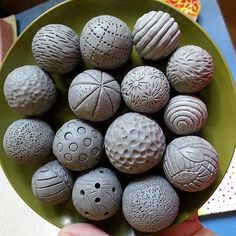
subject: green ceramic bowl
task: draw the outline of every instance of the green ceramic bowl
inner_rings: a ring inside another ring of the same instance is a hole
[[[69,26],[80,34],[82,28],[89,19],[95,16],[103,14],[109,14],[120,18],[126,22],[132,29],[137,19],[143,14],[151,10],[162,10],[170,13],[176,20],[179,24],[182,34],[181,45],[194,44],[202,47],[210,53],[214,60],[215,67],[214,74],[214,80],[208,87],[198,94],[207,105],[209,112],[209,119],[207,124],[200,135],[212,143],[219,154],[220,160],[220,168],[218,177],[212,186],[206,190],[196,193],[180,193],[181,203],[180,211],[175,223],[179,223],[188,217],[192,213],[198,209],[211,195],[220,183],[230,163],[235,145],[236,135],[236,124],[235,119],[236,115],[235,106],[236,102],[234,84],[228,68],[218,49],[206,33],[194,22],[178,11],[160,2],[152,0],[105,0],[101,1],[95,0],[77,0],[72,1],[67,1],[55,7],[44,14],[31,24],[20,36],[9,52],[2,66],[0,74],[0,105],[1,109],[0,122],[0,139],[1,141],[8,126],[17,119],[22,118],[11,110],[7,105],[3,93],[3,84],[7,74],[17,67],[29,64],[36,64],[33,58],[31,50],[31,42],[34,35],[39,28],[50,23],[61,23]],[[66,225],[64,224],[87,221],[75,211],[71,201],[59,206],[54,207],[50,207],[43,204],[34,197],[31,191],[31,177],[36,167],[28,167],[18,166],[13,162],[8,159],[1,145],[0,150],[1,164],[3,169],[11,184],[24,201],[36,212],[50,222],[60,227]],[[84,70],[89,67],[81,63],[80,68],[75,72],[62,76],[53,75],[57,85],[59,93],[57,104],[44,118],[56,131],[64,122],[74,117],[73,113],[69,110],[67,102],[67,90],[72,78],[79,72]],[[103,228],[113,236],[119,236],[134,235],[134,232],[124,219],[121,212],[109,220],[102,222],[96,222],[98,226]],[[132,58],[123,68],[110,72],[120,81],[124,75],[130,69],[144,63],[133,49]],[[167,61],[152,63],[152,65],[163,70]]]

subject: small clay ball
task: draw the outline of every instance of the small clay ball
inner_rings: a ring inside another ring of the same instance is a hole
[[[75,183],[72,194],[72,198],[74,205],[79,213],[86,218],[93,220],[104,220],[109,218],[115,214],[118,210],[120,208],[122,195],[122,190],[121,185],[119,181],[114,172],[107,168],[100,167],[89,172],[85,173],[78,177]]]
[[[205,104],[198,98],[194,96],[183,95],[179,95],[174,97],[170,100],[165,108],[164,115],[164,120],[167,127],[173,132],[180,135],[186,135],[191,134],[197,132],[202,129],[205,124],[206,124],[208,116],[207,108]]]
[[[167,178],[175,187],[180,189],[184,191],[193,192],[200,191],[205,189],[209,187],[214,181],[217,175],[218,171],[218,155],[216,151],[212,145],[207,141],[197,136],[187,136],[174,139],[167,147],[164,158],[164,162],[163,166],[164,172]]]
[[[48,158],[52,151],[52,145],[54,137],[54,132],[48,124],[43,121],[35,119],[20,119],[11,124],[8,128],[4,136],[3,142],[3,146],[5,151],[9,158],[13,160],[19,164],[36,164],[40,163],[44,161]]]
[[[140,66],[135,68],[128,72],[128,73],[124,78],[121,85],[121,92],[124,100],[126,104],[131,110],[143,113],[151,114],[156,112],[163,108],[167,102],[169,98],[170,92],[169,83],[165,75],[159,70],[153,67],[147,66]]]
[[[160,11],[156,12],[157,11],[150,11],[139,18],[136,23],[134,27],[133,36],[134,36],[133,41],[136,49],[142,58],[149,60],[156,60],[164,58],[171,54],[179,45],[181,32],[180,32],[178,24],[168,13]]]
[[[139,231],[148,233],[155,232],[159,231],[169,226],[175,219],[178,213],[179,209],[179,198],[176,192],[172,186],[163,177],[154,175],[148,176],[142,176],[137,178],[128,184],[124,191],[122,199],[122,206],[124,215],[129,224],[135,229]]]
[[[79,38],[77,34],[70,28],[64,25],[60,24],[50,24],[41,28],[35,35],[32,42],[32,49],[34,57],[39,66],[43,69],[51,73],[55,73],[62,74],[69,72],[76,68],[79,62],[80,57]]]
[[[194,93],[199,91],[206,87],[213,79],[213,68],[214,70],[213,60],[208,52],[200,47],[192,45],[188,45],[180,48],[176,50],[176,51],[171,57],[168,62],[166,70],[168,80],[173,88],[177,91],[183,93]]]
[[[68,98],[70,107],[73,112],[80,118],[91,121],[102,121],[106,120],[110,118],[115,114],[118,109],[120,105],[121,99],[120,90],[120,86],[116,80],[110,75],[104,72],[97,70],[91,69],[83,72],[76,76],[72,82],[69,89]]]
[[[81,171],[86,170],[95,166],[100,160],[104,150],[104,140],[102,134],[95,128],[86,122],[81,120],[74,119],[65,123],[57,132],[54,139],[53,144],[53,152],[54,154],[62,165],[67,168],[74,171]]]
[[[71,176],[67,169],[62,166],[57,160],[54,160],[44,165],[37,170],[34,174],[32,178],[32,190],[35,197],[39,199],[43,202],[52,205],[56,205],[64,202],[70,198],[71,196],[72,191],[73,187],[73,181]]]
[[[85,25],[82,31],[80,39],[80,45],[81,53],[86,62],[97,68],[109,70],[117,68],[123,65],[130,57],[132,50],[132,34],[129,28],[126,23],[119,19],[113,16],[107,15],[102,15],[93,18]]]
[[[106,133],[105,138],[105,147],[106,153],[112,165],[120,171],[125,173],[132,174],[139,174],[144,172],[152,168],[158,164],[161,160],[165,149],[165,137],[160,126],[153,120],[145,116],[138,113],[127,113],[117,118],[112,124],[111,124]]]
[[[38,67],[33,65],[28,65],[19,67],[12,71],[7,77],[4,83],[4,92],[5,98],[9,106],[16,112],[21,115],[28,116],[36,116],[41,115],[48,111],[54,104],[56,100],[57,94],[56,88],[54,83],[48,74]]]

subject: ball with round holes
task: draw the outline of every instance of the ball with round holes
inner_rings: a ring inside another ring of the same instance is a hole
[[[163,167],[165,175],[171,184],[180,189],[184,191],[193,192],[200,191],[205,189],[209,187],[214,181],[217,175],[218,171],[218,155],[216,151],[212,145],[207,141],[197,136],[185,136],[174,139],[167,147],[165,153]]]
[[[62,165],[67,168],[74,171],[81,171],[86,170],[95,166],[100,160],[103,153],[104,145],[104,140],[102,135],[96,128],[84,121],[76,119],[74,119],[65,123],[56,133],[55,138],[53,142],[53,152],[54,154]]]
[[[79,213],[86,218],[93,220],[104,220],[109,218],[115,214],[118,210],[120,208],[122,195],[122,190],[121,185],[119,181],[114,172],[107,168],[100,167],[90,171],[79,176],[75,183],[72,194],[72,198],[74,205]]]

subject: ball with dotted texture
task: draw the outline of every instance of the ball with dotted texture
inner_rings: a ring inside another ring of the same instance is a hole
[[[185,136],[174,139],[167,147],[165,153],[163,167],[165,175],[171,184],[173,184],[175,187],[188,192],[194,192],[203,190],[209,187],[214,181],[217,176],[218,170],[218,155],[216,151],[212,145],[207,141],[197,136]]]
[[[114,172],[107,168],[100,167],[90,171],[79,176],[75,183],[72,194],[72,198],[74,205],[79,213],[86,218],[93,220],[104,220],[109,218],[115,214],[119,209],[121,204],[122,192],[121,184],[120,183]]]
[[[113,16],[107,15],[102,15],[93,18],[87,22],[82,31],[80,39],[80,45],[81,53],[83,57],[88,63],[97,68],[108,70],[115,69],[123,65],[130,57],[132,50],[132,34],[129,28],[126,23],[119,19]]]
[[[32,42],[32,49],[34,57],[39,66],[46,71],[51,73],[64,74],[69,72],[76,68],[78,65],[80,58],[79,36],[72,29],[67,26],[60,24],[48,24],[50,25],[43,26],[35,35]]]
[[[127,113],[117,118],[112,124],[111,124],[106,133],[105,138],[105,148],[107,156],[110,161],[115,168],[122,172],[129,174],[138,174],[143,173],[147,171],[155,166],[161,161],[165,148],[165,137],[160,126],[153,120],[145,116],[138,113]]]
[[[44,165],[37,170],[34,174],[32,178],[32,182],[31,184],[33,193],[35,197],[39,199],[43,202],[50,205],[56,205],[64,202],[68,200],[71,196],[73,185],[74,184],[71,176],[68,170],[61,165],[57,160],[54,160]]]
[[[5,98],[9,106],[17,113],[21,115],[28,116],[38,116],[43,114],[49,110],[53,106],[56,101],[57,95],[56,87],[54,83],[48,74],[38,67],[33,65],[24,65],[26,66],[19,67],[13,70],[7,77],[4,83],[4,92]]]
[[[74,119],[65,123],[56,133],[55,138],[53,142],[53,152],[54,154],[62,165],[67,168],[74,171],[81,171],[89,169],[93,167],[98,163],[102,156],[104,149],[104,140],[102,134],[95,128],[91,125],[82,120]]]

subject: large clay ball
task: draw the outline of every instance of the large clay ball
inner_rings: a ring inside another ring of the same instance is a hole
[[[122,207],[124,215],[129,224],[134,228],[139,231],[148,233],[155,232],[159,231],[169,226],[175,219],[178,213],[179,207],[179,198],[176,192],[172,186],[161,176],[152,175],[150,176],[142,176],[137,178],[128,184],[123,193],[122,202]]]

